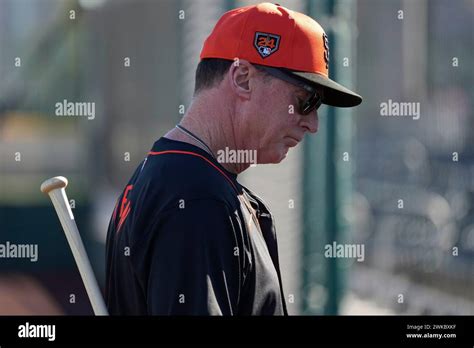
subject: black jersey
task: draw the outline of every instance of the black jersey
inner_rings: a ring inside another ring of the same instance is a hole
[[[227,171],[209,154],[196,146],[162,137],[155,144],[133,175],[118,200],[108,228],[106,251],[106,303],[111,315],[287,315],[279,267],[277,241],[271,213],[259,198],[237,182],[237,175]]]

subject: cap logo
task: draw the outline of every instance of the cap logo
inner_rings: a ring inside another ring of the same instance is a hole
[[[266,58],[278,50],[280,41],[280,37],[279,35],[260,32],[256,32],[255,35],[254,46],[262,58]]]
[[[328,36],[324,33],[323,32],[323,36],[324,54],[324,60],[326,64],[326,69],[329,69],[329,47]]]

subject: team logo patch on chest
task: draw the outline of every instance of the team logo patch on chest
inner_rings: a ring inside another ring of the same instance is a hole
[[[266,58],[278,50],[280,41],[280,36],[275,34],[266,33],[260,32],[256,32],[255,35],[254,46],[262,58]]]

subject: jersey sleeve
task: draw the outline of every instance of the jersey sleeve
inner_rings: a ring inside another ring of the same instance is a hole
[[[159,218],[153,229],[153,237],[149,251],[150,266],[147,288],[147,305],[149,314],[154,315],[235,315],[240,295],[242,273],[240,261],[239,225],[235,220],[232,213],[223,202],[212,200],[198,200],[184,203],[184,207],[174,210],[163,217]]]

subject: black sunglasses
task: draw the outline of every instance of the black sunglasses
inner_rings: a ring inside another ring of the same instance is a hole
[[[290,73],[278,68],[269,67],[261,65],[254,65],[257,69],[267,73],[272,76],[278,78],[294,85],[302,88],[310,93],[309,97],[299,103],[299,113],[303,115],[308,115],[313,111],[318,109],[321,105],[323,100],[323,95],[315,88],[309,84],[300,79],[299,79]]]

